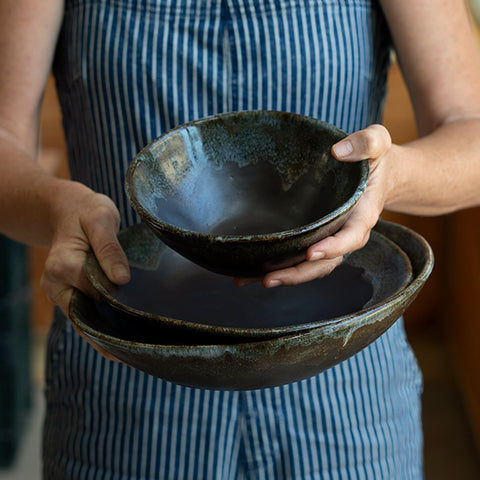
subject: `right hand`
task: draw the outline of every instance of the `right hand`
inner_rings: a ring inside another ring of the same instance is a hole
[[[69,182],[61,187],[61,194],[57,196],[54,210],[53,229],[53,236],[40,284],[50,301],[59,306],[67,318],[70,300],[75,287],[88,295],[92,293],[92,288],[84,273],[84,265],[89,249],[93,251],[102,269],[112,282],[120,285],[128,282],[130,278],[128,261],[118,241],[117,236],[120,224],[120,215],[113,201],[105,195],[99,194],[76,182]],[[117,360],[109,354],[95,345],[87,339],[91,345],[109,359]]]

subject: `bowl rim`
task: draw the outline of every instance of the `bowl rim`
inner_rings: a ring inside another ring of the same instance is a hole
[[[274,232],[259,234],[216,234],[200,232],[173,225],[156,217],[139,201],[134,184],[135,171],[145,156],[151,156],[150,151],[152,146],[163,141],[177,132],[206,123],[224,119],[230,117],[251,115],[253,117],[263,115],[297,119],[315,123],[319,126],[340,136],[339,141],[347,136],[346,132],[327,122],[313,117],[289,112],[273,110],[241,110],[212,115],[185,123],[167,131],[143,147],[135,156],[128,166],[125,177],[124,184],[125,193],[130,204],[142,220],[158,231],[181,236],[185,238],[194,239],[211,243],[267,242],[304,234],[328,224],[342,215],[347,215],[356,204],[366,189],[370,171],[368,159],[355,162],[360,167],[360,180],[353,194],[341,205],[334,210],[312,222],[288,229]]]

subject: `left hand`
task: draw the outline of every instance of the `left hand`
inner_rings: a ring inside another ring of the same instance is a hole
[[[324,239],[313,245],[306,251],[306,260],[298,265],[288,268],[271,272],[259,279],[266,288],[295,285],[323,277],[331,273],[343,260],[343,255],[361,248],[368,242],[371,229],[375,226],[383,209],[389,189],[390,180],[388,174],[388,154],[392,147],[391,137],[386,128],[380,125],[371,125],[363,130],[355,132],[333,146],[332,153],[339,161],[357,161],[368,159],[370,167],[370,175],[366,189],[344,225],[337,233]],[[235,285],[240,286],[250,283],[252,279],[235,278]]]

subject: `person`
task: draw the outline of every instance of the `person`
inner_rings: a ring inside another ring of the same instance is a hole
[[[52,0],[3,0],[0,4],[0,232],[28,244],[50,247],[41,286],[57,307],[48,343],[46,385],[47,408],[44,432],[44,479],[333,479],[337,478],[422,479],[422,438],[420,418],[421,375],[406,339],[401,318],[372,345],[335,367],[302,382],[262,390],[231,392],[186,388],[147,375],[119,362],[110,361],[75,332],[66,317],[70,297],[74,288],[90,292],[82,269],[87,251],[92,248],[107,276],[119,285],[129,281],[128,262],[116,239],[118,230],[138,222],[123,194],[122,184],[126,166],[140,148],[165,131],[184,122],[219,112],[249,109],[285,110],[319,118],[346,130],[350,135],[332,148],[339,161],[370,160],[371,174],[367,189],[345,226],[336,234],[311,247],[301,265],[267,274],[262,280],[265,287],[290,286],[330,273],[345,254],[364,245],[383,208],[419,215],[436,215],[480,204],[480,65],[464,2],[457,0],[434,2],[427,0]],[[72,180],[59,179],[45,173],[36,162],[39,141],[38,120],[43,91],[52,65],[61,105]],[[380,122],[392,44],[398,58],[415,110],[420,138],[406,145],[395,145]]]

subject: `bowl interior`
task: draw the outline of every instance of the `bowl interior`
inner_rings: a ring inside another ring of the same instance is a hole
[[[147,344],[171,346],[188,346],[220,344],[225,345],[243,343],[241,338],[227,337],[210,332],[194,331],[187,331],[176,328],[172,325],[156,321],[147,322],[139,321],[138,316],[133,313],[117,309],[111,305],[102,301],[98,301],[88,297],[80,291],[75,291],[70,307],[70,315],[82,323],[82,330],[86,331],[91,335],[119,339],[138,344]]]
[[[111,283],[103,273],[93,255],[88,256],[85,266],[86,275],[100,296],[105,301],[119,309],[137,315],[140,321],[154,320],[183,329],[190,329],[218,334],[252,337],[270,336],[311,328],[380,303],[401,289],[411,280],[412,272],[409,260],[405,253],[383,235],[373,232],[369,241],[363,249],[353,253],[330,276],[297,286],[266,289],[257,283],[240,288],[235,287],[231,279],[204,269],[189,261],[166,246],[145,225],[141,224],[122,231],[118,237],[131,265],[131,280],[127,285],[118,286]]]
[[[223,236],[262,235],[286,231],[314,223],[323,218],[332,216],[346,204],[353,203],[364,189],[367,168],[364,162],[347,163],[335,161],[330,152],[331,146],[346,134],[330,125],[312,118],[281,112],[252,111],[219,115],[187,124],[167,133],[143,149],[131,164],[127,173],[126,188],[132,205],[147,222],[159,223],[180,230]]]

